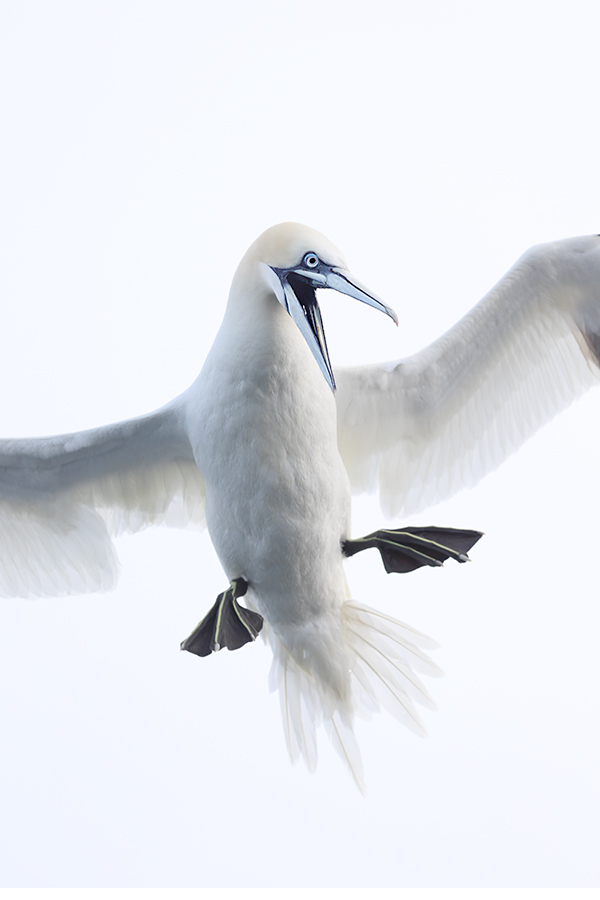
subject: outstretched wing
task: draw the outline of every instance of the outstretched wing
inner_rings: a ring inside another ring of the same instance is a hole
[[[101,428],[57,437],[0,441],[0,596],[45,596],[109,589],[116,583],[117,563],[111,535],[161,523],[178,526],[204,522],[204,483],[195,463],[185,427],[185,406],[180,398],[152,414]]]
[[[502,462],[534,432],[591,386],[600,382],[600,237],[591,235],[538,246],[526,252],[493,290],[451,330],[424,350],[408,359],[377,365],[336,370],[339,449],[356,490],[379,489],[382,507],[389,515],[416,512],[476,482]]]

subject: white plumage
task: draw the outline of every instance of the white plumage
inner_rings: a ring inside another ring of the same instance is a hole
[[[312,770],[316,762],[315,728],[322,722],[362,788],[360,760],[351,728],[355,714],[383,707],[415,731],[423,732],[413,702],[434,704],[414,671],[435,675],[440,671],[421,651],[433,642],[412,629],[350,600],[343,570],[342,542],[350,537],[350,491],[377,488],[384,510],[393,516],[422,509],[481,479],[545,422],[600,379],[600,236],[575,238],[533,248],[461,322],[419,354],[398,362],[335,370],[336,393],[315,293],[316,288],[332,288],[395,315],[350,276],[340,252],[316,231],[288,223],[268,230],[249,248],[234,277],[223,323],[198,379],[185,393],[152,415],[70,436],[0,441],[0,590],[4,596],[41,596],[109,589],[115,585],[117,568],[111,535],[162,523],[179,526],[205,521],[227,577],[248,581],[247,605],[262,615],[274,656],[271,685],[279,689],[286,737],[292,758],[303,757]]]

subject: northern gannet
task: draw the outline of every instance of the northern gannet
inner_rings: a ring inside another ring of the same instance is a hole
[[[416,355],[401,361],[335,370],[331,366],[315,290],[335,289],[395,318],[393,311],[352,277],[340,252],[319,232],[290,222],[267,230],[250,247],[235,273],[223,322],[199,376],[187,391],[154,413],[114,425],[58,437],[0,441],[0,592],[5,596],[43,596],[111,589],[116,583],[116,557],[111,535],[159,524],[205,523],[231,585],[182,647],[203,656],[225,644],[233,650],[262,632],[274,650],[270,684],[279,688],[286,739],[292,759],[303,757],[312,771],[316,763],[316,727],[322,722],[362,790],[360,758],[351,727],[355,713],[382,706],[418,733],[423,731],[412,701],[434,705],[414,671],[436,674],[440,671],[422,650],[435,644],[412,628],[351,600],[343,570],[344,556],[377,545],[388,570],[407,571],[422,563],[435,564],[450,556],[462,562],[480,533],[433,529],[384,530],[358,540],[350,537],[351,490],[378,489],[383,511],[392,516],[418,511],[481,479],[544,423],[600,378],[600,236],[580,237],[537,246],[527,252],[481,302],[444,336]]]

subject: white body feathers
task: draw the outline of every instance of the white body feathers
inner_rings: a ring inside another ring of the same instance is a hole
[[[204,502],[210,535],[229,579],[243,577],[250,583],[247,600],[264,618],[274,657],[271,684],[280,690],[284,727],[292,758],[303,756],[312,770],[316,761],[315,729],[322,720],[362,788],[359,756],[351,730],[355,713],[382,705],[415,731],[422,730],[412,702],[433,703],[413,671],[439,672],[420,648],[433,645],[425,636],[348,599],[340,542],[349,537],[351,484],[358,489],[378,487],[383,507],[390,513],[420,509],[476,481],[581,392],[600,379],[600,237],[572,239],[530,250],[492,292],[446,335],[413,358],[393,363],[336,371],[338,390],[335,398],[299,329],[280,303],[264,269],[292,264],[312,250],[345,272],[339,252],[314,230],[288,225],[268,230],[248,251],[235,276],[224,322],[198,379],[188,391],[156,413],[113,426],[64,437],[0,442],[0,590],[6,595],[40,595],[112,588],[117,568],[109,534],[159,523],[179,525],[203,522]]]

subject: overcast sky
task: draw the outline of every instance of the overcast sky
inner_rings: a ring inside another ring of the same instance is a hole
[[[321,298],[331,356],[337,364],[395,358],[423,347],[464,314],[532,243],[600,231],[598,47],[600,8],[597,2],[330,2],[244,2],[0,0],[0,303],[0,435],[26,436],[79,430],[151,411],[185,389],[197,375],[220,323],[232,274],[246,247],[270,224],[293,219],[322,230],[343,250],[355,275],[398,311],[400,329],[365,306]],[[353,597],[396,616],[441,642],[435,658],[447,675],[429,683],[440,711],[422,713],[431,737],[421,741],[384,714],[357,725],[369,793],[363,800],[322,734],[317,775],[288,763],[277,698],[267,691],[270,652],[260,643],[200,660],[178,648],[227,583],[206,533],[158,530],[119,540],[122,580],[114,593],[45,601],[1,601],[0,614],[0,882],[5,886],[354,886],[358,887],[595,886],[599,871],[598,456],[600,392],[592,393],[542,431],[486,482],[409,522],[476,528],[486,532],[467,565],[386,577],[376,553],[362,554],[347,565]],[[356,501],[355,534],[384,523],[373,497]]]

